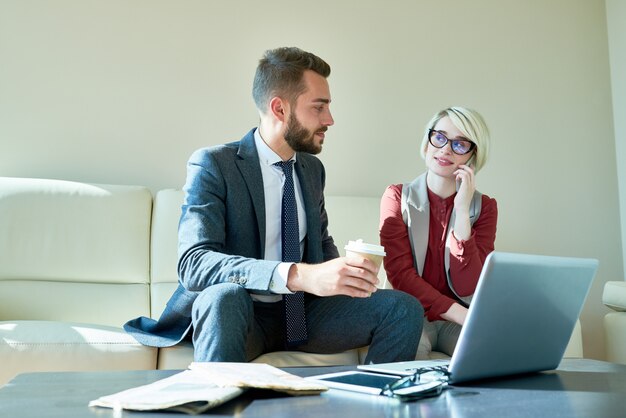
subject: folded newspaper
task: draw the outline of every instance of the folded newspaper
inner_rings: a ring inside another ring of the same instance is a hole
[[[248,388],[268,389],[293,395],[310,395],[319,394],[327,389],[327,387],[291,374],[267,364],[257,363],[194,362],[186,370],[150,384],[137,387],[102,397],[90,402],[88,406],[93,406],[140,411],[161,410],[198,414],[224,403],[238,396]]]

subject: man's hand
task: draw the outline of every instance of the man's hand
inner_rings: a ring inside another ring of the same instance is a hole
[[[377,290],[376,286],[379,282],[377,277],[378,267],[371,261],[362,257],[341,257],[319,264],[305,264],[301,263],[293,265],[290,270],[286,286],[292,291],[303,291],[320,296],[346,295],[353,297],[368,297]]]

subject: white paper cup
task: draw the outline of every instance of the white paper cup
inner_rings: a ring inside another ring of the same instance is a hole
[[[384,251],[384,247],[376,244],[371,244],[365,243],[360,239],[355,241],[349,241],[347,245],[343,248],[346,250],[346,256],[361,256],[368,259],[376,264],[377,267],[380,267],[386,252]]]

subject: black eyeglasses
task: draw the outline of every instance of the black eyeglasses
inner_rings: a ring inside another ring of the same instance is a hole
[[[409,376],[403,377],[391,383],[384,386],[380,394],[386,396],[400,399],[402,401],[410,401],[440,395],[447,386],[449,374],[446,367],[426,367],[417,369],[414,374]]]
[[[467,140],[456,140],[458,139],[450,140],[441,132],[430,128],[429,133],[429,140],[430,144],[437,148],[443,148],[449,141],[451,145],[451,149],[455,154],[462,155],[466,154],[473,150],[477,146],[474,142]]]

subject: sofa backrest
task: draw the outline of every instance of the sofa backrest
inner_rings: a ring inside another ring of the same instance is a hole
[[[153,200],[149,189],[139,186],[102,185],[56,180],[0,177],[0,320],[51,320],[120,326],[129,319],[139,316],[159,317],[177,284],[177,230],[183,199],[183,191],[171,189],[158,191]],[[378,198],[327,196],[326,204],[329,215],[329,229],[341,254],[345,254],[344,245],[350,240],[361,238],[370,242],[378,242]],[[385,273],[380,269],[381,287],[386,283]]]
[[[380,240],[379,235],[379,226],[380,198],[374,197],[332,196],[326,196],[325,202],[329,220],[329,230],[341,255],[345,255],[345,251],[344,246],[351,240],[363,239],[363,241],[370,243],[379,244]],[[378,276],[380,281],[379,288],[390,288],[385,272],[384,266],[381,266]]]
[[[157,192],[154,199],[151,238],[151,255],[150,259],[151,283],[151,316],[156,319],[160,316],[167,302],[178,284],[177,267],[177,232],[184,195],[183,190],[165,189]]]
[[[158,318],[177,285],[177,231],[184,195],[181,190],[168,189],[157,192],[154,201],[151,240],[151,312],[154,319]],[[370,197],[326,196],[326,206],[329,218],[329,230],[339,250],[340,254],[345,255],[344,247],[349,240],[362,239],[368,242],[378,243],[379,199]],[[381,283],[380,287],[387,287],[386,275],[382,267],[379,276]]]
[[[150,231],[152,196],[148,188],[136,186],[99,185],[57,180],[0,177],[0,320],[57,320],[119,326],[130,318],[140,315],[149,315],[149,281]]]

